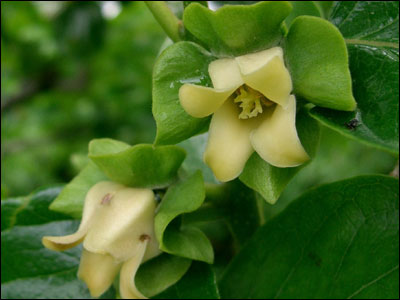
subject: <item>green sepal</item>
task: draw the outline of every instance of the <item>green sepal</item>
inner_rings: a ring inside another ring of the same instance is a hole
[[[339,110],[352,111],[356,108],[356,103],[352,93],[352,84],[349,68],[347,48],[343,37],[337,28],[329,22],[321,18],[310,16],[300,16],[295,19],[290,28],[284,44],[285,57],[293,82],[294,94],[303,97],[312,103],[318,106]]]
[[[289,2],[285,1],[264,1],[253,5],[226,5],[220,8],[215,12],[197,3],[190,4],[184,11],[183,20],[185,28],[195,36],[199,40],[214,54],[218,56],[238,56],[253,52],[257,52],[275,46],[280,42],[282,35],[280,28],[281,24],[291,11],[291,6]]]
[[[111,180],[131,187],[154,188],[162,188],[167,186],[176,180],[177,172],[186,155],[185,151],[181,148],[176,146],[160,146],[156,147],[148,144],[142,144],[131,146],[109,139],[98,139],[90,142],[89,147],[89,157],[107,176]]]

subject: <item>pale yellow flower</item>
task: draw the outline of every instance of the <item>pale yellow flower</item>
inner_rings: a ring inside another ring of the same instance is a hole
[[[251,154],[255,151],[266,161],[273,166],[282,167],[292,167],[300,165],[309,159],[298,137],[295,124],[296,108],[295,95],[291,95],[292,83],[290,75],[284,64],[282,48],[275,47],[270,49],[233,58],[225,58],[216,60],[211,63],[208,69],[214,88],[207,87],[191,84],[184,84],[179,91],[180,103],[189,115],[200,118],[213,114],[210,126],[208,143],[204,156],[204,160],[210,167],[219,181],[229,181],[239,176]]]
[[[58,237],[47,236],[42,239],[43,243],[47,248],[58,251],[66,250],[83,242],[83,251],[77,276],[86,283],[92,296],[97,297],[104,293],[112,284],[119,271],[120,273],[120,294],[123,299],[136,299],[145,298],[136,288],[134,280],[137,270],[141,263],[159,254],[159,247],[154,232],[155,199],[152,190],[146,189],[129,188],[114,182],[100,182],[90,189],[86,197],[81,224],[77,232],[70,235]]]

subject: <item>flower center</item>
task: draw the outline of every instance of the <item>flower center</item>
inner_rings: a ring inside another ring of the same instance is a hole
[[[237,89],[233,95],[234,99],[234,103],[240,103],[239,106],[243,111],[239,114],[239,119],[247,119],[255,117],[263,112],[263,107],[269,107],[275,104],[275,103],[271,101],[262,94],[246,85],[242,85]]]

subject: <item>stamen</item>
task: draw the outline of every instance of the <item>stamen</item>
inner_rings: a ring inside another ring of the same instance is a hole
[[[234,97],[234,103],[239,103],[239,107],[243,110],[239,115],[239,119],[246,119],[250,118],[255,117],[263,112],[263,106],[268,107],[274,104],[273,102],[269,100],[263,95],[257,91],[245,85],[240,86],[235,92]]]

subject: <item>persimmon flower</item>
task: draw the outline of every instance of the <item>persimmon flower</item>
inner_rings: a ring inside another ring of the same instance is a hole
[[[184,84],[179,91],[179,98],[182,106],[189,115],[200,118],[213,114],[210,126],[208,144],[203,157],[219,181],[229,181],[239,176],[251,154],[255,151],[269,164],[279,167],[292,167],[300,165],[309,159],[299,139],[295,125],[296,107],[295,95],[291,95],[292,87],[292,81],[283,59],[283,51],[279,46],[270,49],[233,58],[223,58],[211,62],[208,69],[214,88],[190,84]]]
[[[86,197],[81,224],[77,232],[70,235],[58,237],[47,236],[42,239],[44,246],[52,250],[61,251],[71,248],[83,242],[83,249],[78,272],[78,277],[86,283],[92,296],[97,298],[110,287],[118,273],[120,272],[120,294],[122,298],[131,299],[145,298],[137,289],[134,281],[135,275],[141,263],[159,254],[159,248],[154,233],[155,200],[152,190],[146,189],[128,188],[120,184],[112,182],[100,182],[91,188]]]

